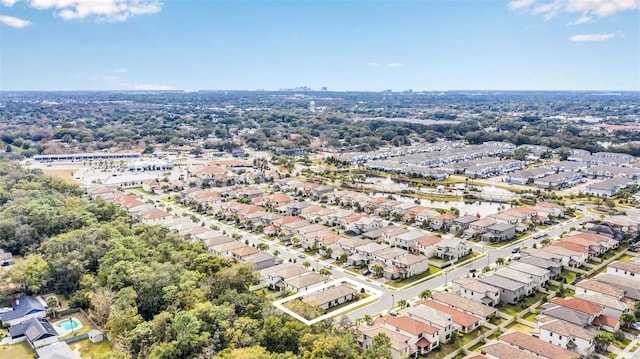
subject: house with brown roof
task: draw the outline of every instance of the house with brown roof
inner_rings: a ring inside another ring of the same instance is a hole
[[[383,334],[389,337],[391,345],[389,349],[393,359],[400,359],[414,356],[417,350],[409,345],[409,341],[413,338],[411,336],[399,333],[400,332],[383,325],[374,325],[370,326],[364,325],[357,326],[356,332],[358,337],[358,341],[362,349],[365,350],[371,346],[375,337],[380,334]]]
[[[488,358],[493,359],[539,359],[536,355],[530,354],[512,346],[501,342],[490,342],[480,348],[481,354]]]
[[[417,354],[425,354],[439,346],[439,329],[419,320],[403,315],[395,317],[391,316],[386,318],[376,318],[373,325],[381,325],[412,338],[408,342]]]
[[[468,314],[472,315],[484,320],[490,320],[488,319],[498,311],[490,306],[482,304],[453,293],[447,292],[442,292],[434,291],[432,295],[431,299],[442,304],[461,311]]]
[[[302,301],[309,304],[326,310],[330,308],[350,301],[357,297],[358,293],[356,289],[349,285],[340,284],[309,295],[304,297]]]
[[[465,333],[469,333],[478,328],[481,319],[475,316],[467,314],[463,312],[432,300],[427,300],[420,303],[422,305],[424,305],[448,314],[452,316],[452,319],[457,331]]]
[[[511,331],[500,336],[499,340],[504,343],[527,353],[535,355],[537,357],[545,359],[576,359],[577,356],[575,352],[568,350],[544,341],[538,338],[516,331]]]
[[[436,235],[428,235],[430,236],[423,237],[417,240],[413,250],[424,255],[428,258],[435,256],[437,248],[437,244],[441,242],[442,238]]]
[[[284,280],[285,286],[288,289],[296,293],[302,291],[312,288],[318,285],[327,283],[330,280],[326,277],[314,272],[308,272],[301,275],[291,278]]]
[[[228,242],[215,245],[211,246],[208,248],[210,252],[216,255],[226,257],[230,257],[233,250],[245,246],[244,244],[237,241],[230,241],[232,242]]]

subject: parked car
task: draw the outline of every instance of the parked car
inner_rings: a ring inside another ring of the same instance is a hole
[[[397,312],[391,312],[390,315],[394,317],[396,317],[400,314]]]
[[[304,259],[307,257],[303,254],[299,254],[298,257]]]
[[[323,268],[332,269],[332,266],[328,264],[327,264],[323,266],[325,267]]]
[[[470,274],[471,273],[474,273],[478,270],[474,268],[470,268],[472,269],[469,269]]]
[[[632,252],[638,252],[638,246],[634,245],[631,246],[627,249]]]
[[[631,328],[632,328],[636,330],[640,330],[640,322],[637,322],[633,324],[632,323]]]
[[[361,274],[366,276],[371,274],[371,271],[367,269],[366,269],[362,272],[363,273]]]
[[[517,246],[512,249],[512,253],[518,253],[520,251],[520,247],[518,246]]]

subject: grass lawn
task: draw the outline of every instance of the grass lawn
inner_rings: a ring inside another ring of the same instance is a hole
[[[522,317],[523,319],[534,323],[536,322],[535,318],[538,314],[538,310],[534,311],[536,312],[526,314]]]
[[[541,300],[546,294],[540,292],[536,292],[534,297],[527,297],[520,303],[514,304],[500,303],[497,308],[504,313],[513,316],[528,308],[531,305]]]
[[[575,280],[577,276],[577,273],[570,271],[564,271],[561,275],[561,277],[565,279],[565,283],[569,284],[573,282],[573,280]]]
[[[505,327],[508,329],[513,330],[527,334],[529,334],[534,328],[528,326],[520,323],[515,322]]]
[[[111,348],[110,343],[106,339],[99,343],[92,343],[88,338],[77,342],[71,343],[70,346],[72,349],[76,349],[76,345],[80,345],[79,351],[82,358],[93,358],[100,355],[110,352]]]
[[[440,351],[433,351],[427,355],[430,358],[443,358],[460,348],[461,348],[473,340],[481,336],[489,330],[483,327],[482,327],[473,332],[457,337],[454,343],[440,344]]]
[[[59,322],[64,320],[68,320],[72,317],[78,320],[82,324],[82,328],[69,333],[66,335],[60,338],[61,340],[72,337],[72,336],[87,333],[93,329],[99,329],[94,327],[91,323],[83,314],[79,312],[75,313],[51,320],[52,326]]]
[[[17,344],[9,345],[3,345],[0,350],[0,359],[14,359],[18,358],[23,359],[30,359],[35,357],[35,353],[30,347],[26,341]]]
[[[602,273],[606,272],[607,268],[607,266],[604,266],[598,270],[593,272],[589,275],[587,276],[590,278]]]
[[[480,342],[467,349],[470,351],[475,352],[479,352],[481,347],[485,345],[485,343],[484,342]]]
[[[632,341],[630,340],[626,338],[625,337],[622,341],[614,340],[611,345],[612,345],[620,349],[623,349]]]
[[[491,320],[490,319],[490,323],[497,326],[501,326],[503,323],[507,321],[507,319],[497,316]]]
[[[499,336],[503,334],[503,332],[499,330],[498,330],[492,334],[489,337],[488,335],[488,339],[495,340],[497,340]]]
[[[408,278],[400,280],[392,281],[385,283],[392,287],[399,288],[409,284],[415,283],[429,276],[437,273],[441,271],[439,268],[431,265],[429,265],[429,270],[422,273],[418,275]]]
[[[626,254],[617,259],[617,260],[625,262],[628,262],[632,259],[636,257]]]
[[[553,291],[554,292],[558,290],[559,288],[558,286],[551,284],[549,284],[548,289],[549,291]]]
[[[141,187],[133,187],[129,189],[148,195],[153,195],[155,194],[147,191],[146,191]]]
[[[459,260],[455,263],[461,263],[467,260],[477,257],[481,255],[481,253],[476,251],[472,251],[472,253],[471,253],[459,258]]]

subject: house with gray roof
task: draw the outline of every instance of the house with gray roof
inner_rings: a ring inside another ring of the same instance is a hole
[[[66,342],[58,342],[42,347],[36,350],[39,359],[80,359],[80,357],[70,348]]]
[[[29,296],[24,296],[12,300],[12,306],[13,310],[5,313],[0,313],[0,321],[2,321],[3,325],[8,325],[12,326],[23,322],[33,318],[44,318],[46,315],[46,309],[43,303],[35,297]]]
[[[497,275],[494,274],[478,278],[477,279],[479,282],[487,284],[500,289],[500,301],[506,302],[512,304],[519,302],[526,296],[526,292],[525,283],[519,282],[515,280]]]
[[[57,342],[58,340],[58,333],[49,322],[46,318],[32,318],[19,324],[9,327],[9,335],[12,343],[18,343],[26,340],[29,344],[34,349]]]

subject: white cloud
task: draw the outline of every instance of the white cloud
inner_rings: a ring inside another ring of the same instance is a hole
[[[131,89],[138,90],[154,90],[158,91],[167,90],[174,90],[174,88],[170,86],[165,85],[153,84],[132,84]]]
[[[381,64],[376,62],[375,62],[368,63],[368,66],[373,67],[380,67],[383,65]]]
[[[41,10],[53,10],[55,15],[65,20],[92,19],[99,22],[120,22],[125,21],[132,16],[158,13],[162,8],[162,3],[158,0],[0,0],[4,4],[8,4],[12,5],[19,1],[23,1],[30,7]]]
[[[10,16],[2,15],[0,15],[0,23],[4,24],[8,26],[20,29],[24,28],[32,24],[30,21]]]
[[[172,86],[157,84],[130,83],[118,76],[108,75],[104,75],[100,78],[109,84],[123,89],[132,90],[155,90],[159,91],[164,90],[176,90]]]
[[[387,64],[387,67],[394,68],[402,67],[403,65],[404,64],[397,62],[393,62],[395,63],[391,63]]]
[[[508,7],[513,10],[518,10],[526,8],[534,4],[536,0],[513,0],[515,1],[511,1],[508,3]]]
[[[574,14],[580,14],[580,17],[575,21],[568,23],[574,25],[582,24],[594,21],[594,18],[601,18],[611,16],[620,12],[635,10],[640,8],[640,0],[556,0],[537,3],[536,0],[515,0],[508,3],[508,7],[512,9],[523,9],[532,6],[531,13],[535,15],[542,15],[547,21],[561,13]]]
[[[594,21],[593,18],[587,15],[583,14],[581,17],[576,20],[577,21],[567,23],[567,26],[578,25],[583,24],[590,23]]]
[[[596,33],[594,34],[583,34],[575,35],[569,38],[571,41],[576,42],[599,42],[609,40],[614,38],[617,36],[613,33]]]
[[[0,0],[0,4],[7,7],[11,7],[20,0]]]

